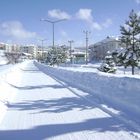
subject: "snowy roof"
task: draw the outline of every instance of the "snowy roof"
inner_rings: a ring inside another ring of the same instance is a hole
[[[101,46],[99,45],[105,44],[109,42],[119,42],[119,39],[116,37],[117,38],[113,37],[108,37],[94,44],[89,46],[90,47]]]
[[[76,55],[76,54],[79,55],[77,54],[81,55],[85,55],[85,52],[79,52],[81,51],[77,52],[74,52],[71,54]]]
[[[111,37],[107,37],[107,38],[97,43],[98,45],[98,43],[102,44],[102,43],[115,42],[113,41],[117,42],[116,41],[118,42],[119,41],[118,38]]]
[[[22,54],[26,55],[27,56],[32,56],[32,54],[23,52]]]

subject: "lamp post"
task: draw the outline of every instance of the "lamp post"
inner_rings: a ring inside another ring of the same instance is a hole
[[[52,24],[52,45],[54,49],[55,45],[54,41],[55,39],[54,40],[55,35],[54,28],[55,23],[57,23],[68,19],[62,19],[53,21],[51,20],[45,19],[41,19],[41,21],[43,21],[48,22]],[[57,60],[58,55],[57,52],[57,46],[56,48],[56,62]]]
[[[38,39],[40,40],[42,44],[41,43],[42,47],[41,46],[42,50],[41,48],[42,53],[41,54],[43,60],[43,51],[44,53],[43,45],[44,41],[48,39]]]
[[[71,54],[72,50],[72,43],[75,41],[72,40],[67,41],[70,43],[70,61],[72,65],[72,52]]]
[[[86,66],[88,62],[88,35],[92,32],[85,30],[87,31],[83,31],[84,34],[85,32],[86,38],[86,53],[85,55],[86,59],[85,57],[86,61]]]
[[[41,19],[41,21],[43,21],[48,22],[52,24],[52,46],[54,47],[55,46],[54,41],[54,34],[55,36],[54,27],[55,23],[57,23],[65,20],[67,19],[62,19],[53,21],[46,19]]]

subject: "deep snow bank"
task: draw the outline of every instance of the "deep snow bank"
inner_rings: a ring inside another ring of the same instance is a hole
[[[87,91],[91,94],[93,94],[99,97],[100,97],[100,99],[108,101],[126,110],[136,113],[140,115],[140,108],[139,110],[140,102],[140,79],[129,77],[120,77],[109,74],[110,75],[92,72],[82,72],[62,69],[58,67],[58,68],[51,67],[35,62],[35,65],[44,72],[54,76],[59,79],[64,81],[81,89]]]

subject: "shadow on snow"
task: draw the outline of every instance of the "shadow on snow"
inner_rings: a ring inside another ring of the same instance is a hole
[[[78,108],[80,110],[91,109],[96,107],[92,105],[86,101],[77,97],[67,97],[69,98],[64,98],[53,100],[32,100],[34,101],[29,100],[17,103],[13,103],[9,104],[9,108],[12,109],[17,110],[15,109],[23,111],[24,110],[33,110],[38,111],[35,113],[43,113],[47,112],[54,113],[58,113],[72,110],[76,108]]]
[[[13,87],[18,89],[19,90],[32,90],[36,89],[49,88],[55,88],[53,89],[58,88],[66,88],[64,86],[56,84],[57,85],[41,85],[29,86],[25,86],[21,87],[23,86],[18,86],[8,83],[9,85]]]
[[[119,123],[116,121],[114,121],[114,118],[110,117],[106,118],[91,119],[81,122],[74,123],[60,124],[54,124],[42,125],[34,127],[30,129],[18,130],[6,130],[0,131],[0,139],[5,140],[13,139],[13,140],[17,139],[18,140],[41,140],[53,137],[53,138],[60,135],[63,135],[76,132],[83,131],[92,131],[93,134],[99,132],[115,131],[114,132],[121,130],[119,129],[123,127],[123,124]]]

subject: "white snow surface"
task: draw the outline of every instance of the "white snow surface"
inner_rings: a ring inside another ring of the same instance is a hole
[[[70,68],[50,67],[31,61],[27,61],[17,66],[8,73],[1,77],[0,86],[0,97],[1,103],[0,107],[4,110],[7,108],[7,111],[0,112],[4,115],[1,119],[0,128],[0,140],[8,140],[12,139],[27,140],[103,140],[136,140],[140,139],[139,118],[140,111],[138,108],[139,104],[140,79],[135,77],[135,78],[130,77],[116,76],[109,74],[97,73],[96,70],[86,70]],[[132,117],[130,114],[136,115]]]
[[[126,109],[127,109],[132,112],[138,113],[140,116],[140,108],[139,110],[140,102],[140,75],[136,75],[132,76],[133,75],[116,74],[118,75],[100,72],[96,69],[86,69],[82,67],[83,68],[63,67],[54,67],[56,68],[46,66],[44,65],[38,65],[39,68],[48,73],[70,84],[80,88],[84,90],[89,91],[91,94],[96,95],[102,100],[106,100],[110,102],[114,103],[114,102],[121,107],[123,107]]]
[[[8,62],[8,61],[4,54],[4,50],[0,50],[0,66],[3,65],[7,64]]]
[[[19,65],[19,64],[14,66],[10,64],[8,65],[6,65],[0,66],[0,115],[1,113],[0,118],[0,123],[3,118],[6,112],[8,104],[13,100],[16,94],[16,91],[18,90],[16,90],[10,86],[9,85],[6,81],[5,83],[6,80],[11,81],[18,80],[19,82],[20,76],[18,75],[21,75],[17,73],[17,68]]]

